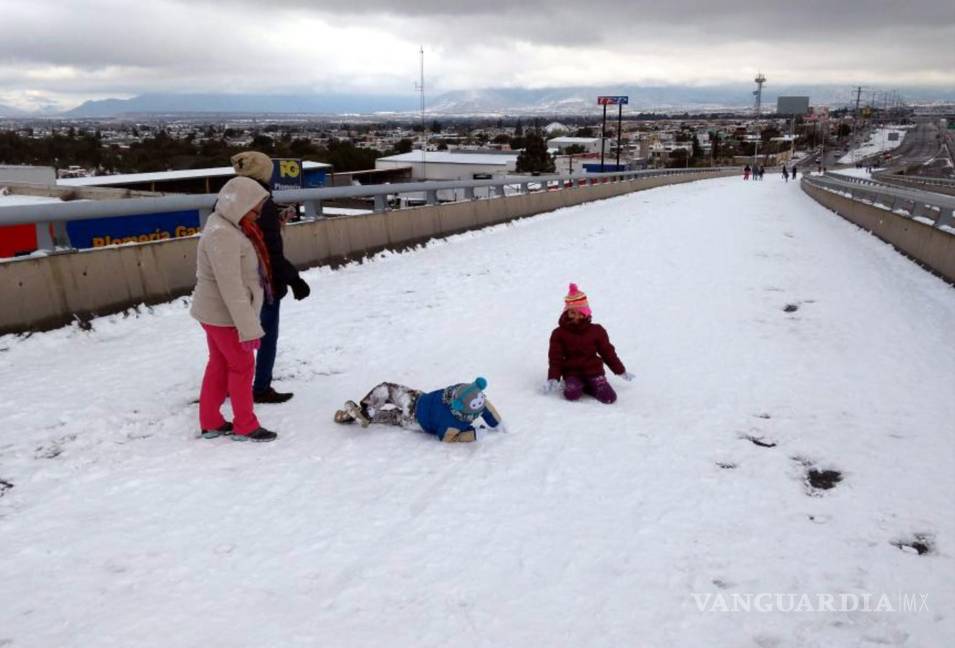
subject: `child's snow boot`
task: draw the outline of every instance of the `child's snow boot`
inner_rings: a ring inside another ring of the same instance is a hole
[[[368,427],[370,420],[358,405],[353,401],[350,400],[345,402],[343,409],[337,411],[334,418],[336,422],[343,423],[348,423],[356,420],[363,428]]]

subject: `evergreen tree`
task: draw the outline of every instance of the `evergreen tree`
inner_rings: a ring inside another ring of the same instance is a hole
[[[537,133],[530,133],[525,138],[525,144],[524,148],[518,156],[516,167],[517,172],[532,173],[551,173],[555,171],[555,164],[548,152],[546,144],[541,136]]]

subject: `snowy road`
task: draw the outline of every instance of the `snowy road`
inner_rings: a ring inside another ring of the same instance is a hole
[[[782,647],[888,645],[941,647],[955,638],[955,290],[772,175],[760,183],[723,179],[657,189],[559,211],[340,269],[309,271],[312,298],[284,304],[277,387],[296,391],[293,402],[258,409],[263,424],[280,432],[279,442],[264,445],[195,440],[197,387],[205,358],[204,339],[182,300],[134,316],[96,319],[92,333],[71,329],[0,341],[0,646],[513,646]],[[488,393],[510,428],[477,444],[452,446],[401,429],[340,427],[331,421],[333,410],[384,378],[429,390],[479,375],[489,379]],[[636,381],[611,380],[621,396],[617,404],[567,403],[535,391],[546,376],[546,347],[569,281],[577,281]],[[720,612],[699,602],[764,593],[828,594],[928,596],[917,611]],[[806,482],[809,469],[839,471],[842,479],[827,491]]]

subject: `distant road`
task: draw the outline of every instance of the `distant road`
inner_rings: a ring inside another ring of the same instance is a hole
[[[891,156],[882,164],[891,168],[909,168],[908,174],[923,175],[933,177],[952,177],[952,168],[946,164],[946,145],[948,156],[954,151],[948,134],[941,131],[936,120],[927,120],[918,123],[914,128],[908,131],[902,143],[898,148],[893,150]],[[910,167],[919,167],[914,170]]]

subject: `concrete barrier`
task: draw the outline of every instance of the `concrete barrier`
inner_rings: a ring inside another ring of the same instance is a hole
[[[110,247],[0,262],[0,334],[38,331],[123,310],[136,305],[161,303],[191,293],[195,282],[196,236],[141,244]],[[377,214],[337,217],[290,225],[285,234],[286,256],[299,268],[326,264],[335,265],[388,249],[399,250],[437,238],[597,200],[664,185],[735,175],[735,170],[685,176],[662,176],[559,190],[406,209]]]
[[[949,282],[955,284],[955,234],[931,226],[882,208],[846,197],[809,184],[803,180],[801,186],[803,190],[816,201],[853,223],[865,229]]]

